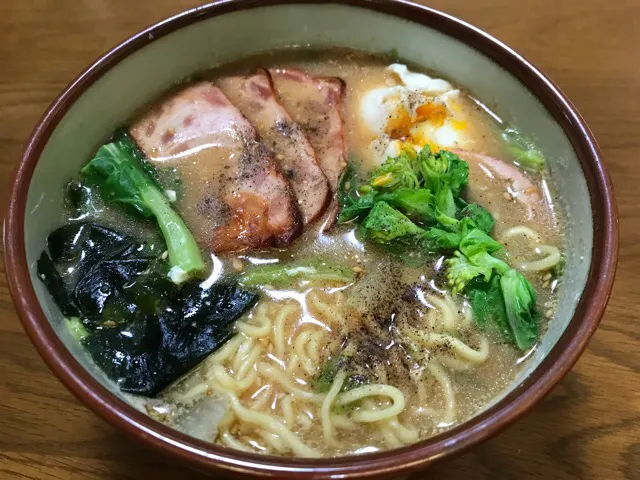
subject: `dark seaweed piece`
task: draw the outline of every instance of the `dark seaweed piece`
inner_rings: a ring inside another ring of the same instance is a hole
[[[157,346],[161,341],[161,333],[157,318],[153,318],[136,320],[125,325],[98,330],[86,337],[82,343],[90,354],[97,365],[102,368],[106,375],[113,380],[119,383],[122,390],[134,393],[157,393],[160,389],[157,384],[157,377],[153,374],[160,371],[161,360],[158,354]]]
[[[83,222],[78,222],[60,227],[50,234],[47,240],[50,255],[40,260],[39,274],[65,315],[80,316],[85,327],[91,332],[105,324],[122,323],[123,319],[131,320],[140,314],[156,313],[161,310],[160,300],[175,294],[177,288],[166,276],[165,266],[154,259],[153,247],[98,224]],[[137,276],[145,275],[144,282],[138,285]],[[65,273],[60,276],[58,269]]]
[[[156,272],[151,272],[131,285],[122,290],[123,298],[123,302],[131,304],[134,306],[133,312],[144,314],[158,314],[165,310],[177,297],[179,289],[166,275],[162,275]]]
[[[255,304],[258,298],[256,294],[244,291],[232,285],[217,285],[210,289],[204,290],[195,287],[182,298],[183,303],[173,310],[169,309],[158,315],[150,315],[133,321],[128,324],[98,330],[86,337],[83,343],[95,361],[111,379],[118,382],[122,391],[149,396],[154,396],[191,369],[230,338],[233,334],[229,327],[231,323]],[[193,313],[189,318],[185,318],[185,312]]]
[[[208,337],[214,335],[219,331],[224,330],[237,318],[258,301],[258,294],[242,290],[234,285],[215,285],[208,289],[203,289],[198,286],[194,285],[187,287],[181,302],[181,309],[177,316],[179,323],[178,328],[170,328],[174,335],[170,344],[165,347],[176,360],[182,361],[186,358],[196,355],[206,355],[206,351],[210,351],[208,344]]]
[[[141,244],[134,243],[132,239],[115,231],[93,223],[79,222],[62,226],[50,234],[47,240],[47,245],[52,259],[54,263],[70,262],[75,260],[90,261],[97,257],[111,257],[128,248],[138,248]]]
[[[139,276],[132,282],[119,289],[104,302],[104,306],[101,313],[88,313],[82,322],[86,329],[91,332],[104,328],[109,328],[151,315],[157,315],[163,312],[172,302],[176,301],[178,288],[169,280],[155,272],[144,273]]]
[[[165,381],[163,388],[168,385],[195,366],[208,355],[232,337],[233,333],[229,328],[217,325],[215,322],[201,321],[186,323],[175,315],[162,315],[158,317],[162,334],[162,343],[159,348],[159,352],[168,367],[164,373]],[[233,322],[238,316],[228,317],[228,323]],[[156,375],[162,375],[161,367]]]
[[[149,267],[151,260],[146,246],[125,235],[97,224],[85,222],[79,222],[62,226],[50,234],[47,240],[47,245],[54,265],[68,264],[72,266],[72,276],[77,282],[71,295],[73,302],[80,310],[84,316],[91,317],[102,313],[108,301],[120,297],[124,288],[131,285],[135,278]],[[60,279],[60,284],[70,283],[70,279]]]
[[[108,300],[120,297],[125,286],[131,283],[148,268],[151,260],[146,258],[115,258],[100,261],[80,278],[74,290],[73,295],[76,302],[85,315],[94,315],[102,313]]]
[[[67,207],[78,210],[87,204],[90,197],[90,193],[88,188],[80,182],[76,180],[71,180],[65,187],[65,200]]]
[[[242,310],[245,303],[250,302],[257,298],[256,294],[240,290],[235,285],[215,285],[205,290],[197,282],[193,282],[184,286],[181,291],[182,303],[182,316],[187,320],[198,320],[204,318],[209,318],[213,321],[218,322],[224,322],[227,317],[237,315],[239,310]]]
[[[62,312],[66,317],[78,316],[79,312],[73,301],[69,292],[62,278],[56,268],[50,256],[44,250],[36,263],[37,274],[47,288],[51,296]]]
[[[66,317],[78,317],[85,335],[81,341],[93,359],[113,381],[117,381],[123,391],[152,396],[186,373],[233,335],[229,325],[257,302],[258,295],[242,290],[236,285],[216,285],[204,290],[196,279],[180,287],[168,280],[166,263],[149,255],[153,249],[113,230],[90,223],[76,223],[56,229],[47,240],[53,259],[44,251],[38,263],[38,273]],[[61,276],[57,267],[73,273]],[[72,293],[69,286],[76,281]]]

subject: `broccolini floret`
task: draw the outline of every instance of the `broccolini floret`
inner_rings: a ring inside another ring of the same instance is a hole
[[[374,171],[371,177],[370,184],[373,188],[389,190],[402,187],[413,189],[419,189],[421,184],[419,177],[418,163],[416,161],[415,156],[412,158],[409,153],[404,152],[396,157],[389,157],[383,165]]]
[[[415,224],[406,216],[383,201],[379,201],[374,206],[362,223],[364,233],[367,238],[377,243],[388,245],[394,243],[410,246],[419,245],[426,237],[426,232]]]
[[[458,251],[456,251],[453,256],[445,261],[447,269],[446,274],[447,281],[452,290],[452,293],[460,293],[465,289],[469,282],[478,277],[483,276],[488,280],[491,276],[492,272],[491,268],[482,267],[471,264],[468,258]]]

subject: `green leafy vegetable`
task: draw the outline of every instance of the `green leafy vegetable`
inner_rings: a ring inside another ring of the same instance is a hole
[[[457,208],[455,204],[453,193],[452,189],[448,187],[440,187],[436,192],[435,199],[435,203],[437,211],[443,215],[450,218],[455,219]]]
[[[484,329],[494,324],[504,338],[514,343],[514,337],[507,320],[506,311],[500,283],[500,276],[494,275],[489,282],[479,279],[475,280],[469,284],[467,291],[472,308],[474,321],[480,327]]]
[[[376,200],[385,202],[399,210],[412,220],[424,224],[432,224],[435,220],[434,197],[430,190],[422,189],[399,188],[394,191],[382,193],[376,196]]]
[[[322,367],[319,373],[313,378],[313,388],[316,393],[325,393],[329,391],[336,375],[342,370],[345,370],[348,365],[349,365],[350,361],[347,357],[340,355],[329,358]]]
[[[474,203],[466,205],[460,212],[459,218],[463,219],[467,218],[471,220],[475,226],[487,234],[490,233],[494,225],[494,220],[490,213],[486,209]]]
[[[393,63],[399,63],[401,59],[399,53],[398,49],[394,47],[390,50],[388,54],[390,62]]]
[[[363,219],[376,203],[382,201],[397,209],[411,220],[425,227],[436,226],[440,224],[450,231],[458,231],[456,216],[458,212],[457,202],[461,201],[459,196],[468,179],[468,164],[451,152],[441,151],[433,154],[427,145],[420,153],[406,151],[395,157],[388,158],[382,166],[374,170],[368,183],[357,186],[357,178],[352,163],[348,166],[340,184],[339,197],[342,209],[338,220],[343,223],[355,219]]]
[[[433,195],[429,190],[401,187],[395,190],[380,192],[374,189],[355,191],[345,192],[344,187],[339,192],[339,197],[342,207],[338,219],[342,223],[365,216],[378,201],[383,201],[394,207],[406,215],[411,219],[422,224],[429,224],[435,222],[434,199]]]
[[[375,204],[377,193],[375,192],[369,192],[363,195],[356,194],[342,209],[337,220],[342,223],[361,217],[367,214]]]
[[[356,190],[358,180],[356,170],[353,162],[349,161],[339,180],[337,195],[339,203],[342,209],[349,205],[352,195]]]
[[[426,232],[415,224],[406,216],[383,201],[379,201],[374,206],[362,223],[362,225],[365,237],[378,244],[391,245],[400,245],[409,247],[413,246],[420,245],[426,237]]]
[[[343,371],[347,374],[339,392],[345,392],[361,386],[370,383],[369,379],[362,375],[348,372],[352,369],[351,359],[343,355],[339,355],[330,358],[322,367],[320,371],[313,379],[313,390],[318,393],[325,393],[329,391],[338,373]],[[347,404],[352,408],[354,404]]]
[[[146,217],[154,217],[164,237],[169,255],[169,262],[172,268],[172,277],[178,284],[205,269],[199,248],[191,233],[180,217],[171,207],[154,178],[148,173],[150,165],[140,162],[141,155],[130,138],[124,134],[116,138],[114,142],[101,147],[94,158],[82,169],[83,173],[95,176],[101,180],[101,192],[106,201],[128,205]]]
[[[521,350],[529,349],[538,339],[538,313],[535,307],[536,297],[532,285],[525,277],[502,261],[493,257],[486,252],[479,252],[470,258],[456,251],[454,257],[447,260],[447,279],[454,292],[466,291],[470,299],[475,321],[481,328],[493,323],[506,339],[514,343]]]
[[[465,235],[461,240],[459,246],[459,250],[468,257],[473,257],[478,254],[485,253],[492,254],[502,249],[502,245],[478,228],[474,228]]]
[[[538,314],[535,307],[536,299],[532,285],[526,278],[503,261],[491,255],[503,247],[479,229],[473,229],[460,241],[459,250],[455,252],[453,257],[446,261],[447,269],[446,277],[454,292],[466,291],[470,298],[476,322],[481,326],[493,321],[505,338],[512,341],[522,350],[530,348],[538,339]]]
[[[503,133],[503,137],[507,144],[510,152],[516,162],[524,167],[534,169],[541,169],[546,163],[543,155],[535,146],[532,142],[515,129],[511,128],[507,128]]]
[[[492,275],[494,270],[503,273],[511,269],[505,262],[490,255],[502,249],[502,245],[477,228],[473,228],[460,240],[458,245],[459,251],[454,252],[454,256],[446,261],[447,269],[446,277],[454,292],[459,292],[465,289],[466,285],[472,280],[483,275],[485,281],[489,281]]]
[[[511,269],[507,263],[491,255],[485,251],[479,251],[479,252],[469,257],[468,257],[470,262],[475,265],[481,266],[493,269],[497,274],[502,275]]]
[[[426,241],[424,244],[431,253],[443,252],[455,250],[459,245],[461,237],[459,233],[451,232],[438,228],[433,227],[426,231]]]
[[[338,187],[338,201],[341,207],[338,219],[339,223],[344,223],[365,215],[374,205],[377,192],[370,189],[368,192],[358,192],[358,177],[354,162],[349,162],[341,177]]]
[[[443,253],[452,255],[445,262],[445,276],[454,293],[465,292],[471,300],[476,321],[480,326],[495,325],[504,337],[521,349],[529,348],[536,341],[538,329],[533,288],[526,278],[494,255],[504,247],[489,235],[495,223],[489,211],[474,203],[470,204],[461,196],[468,181],[469,165],[453,153],[443,150],[433,153],[428,146],[417,154],[409,150],[387,161],[372,173],[368,183],[358,186],[356,177],[344,175],[347,179],[341,185],[341,211],[339,221],[355,220],[361,224],[361,232],[366,239],[378,244],[407,261],[417,258],[422,260],[424,255]],[[525,140],[519,139],[520,144],[532,148]]]
[[[501,277],[500,283],[505,305],[507,319],[514,336],[516,345],[522,350],[528,349],[537,341],[538,335],[538,322],[539,316],[535,308],[536,296],[532,286],[528,280],[520,273],[512,269]]]
[[[239,283],[244,286],[257,286],[261,285],[282,286],[288,286],[297,281],[322,282],[329,282],[345,284],[352,283],[355,279],[355,274],[353,270],[347,267],[331,264],[327,261],[317,261],[302,262],[291,264],[271,264],[256,266],[241,275],[239,279]]]

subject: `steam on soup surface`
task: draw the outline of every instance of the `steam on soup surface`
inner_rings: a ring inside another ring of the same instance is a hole
[[[543,156],[525,135],[497,121],[496,115],[454,84],[400,63],[351,51],[293,51],[260,56],[218,69],[176,88],[145,109],[103,146],[66,188],[67,216],[50,236],[37,268],[77,339],[110,379],[138,406],[157,419],[191,435],[240,450],[299,456],[328,456],[370,452],[417,442],[467,419],[497,396],[513,379],[538,342],[554,312],[561,260],[562,230]]]

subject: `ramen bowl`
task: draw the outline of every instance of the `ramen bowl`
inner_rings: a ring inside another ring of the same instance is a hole
[[[163,21],[124,41],[86,69],[59,95],[39,121],[29,139],[12,184],[4,234],[6,266],[11,293],[26,332],[52,371],[78,398],[107,421],[161,453],[198,470],[259,478],[381,478],[406,474],[463,451],[495,434],[529,410],[562,379],[579,357],[602,317],[613,284],[618,248],[617,216],[611,183],[592,134],[570,101],[549,78],[510,48],[475,27],[443,13],[409,3],[380,0],[297,1],[293,0],[231,0],[205,5]],[[395,50],[408,62],[440,73],[466,88],[508,122],[516,123],[535,138],[547,158],[566,220],[565,264],[557,311],[540,343],[525,367],[509,387],[471,418],[442,433],[409,446],[378,453],[315,460],[244,453],[204,442],[162,425],[126,402],[122,394],[100,373],[64,327],[62,316],[36,275],[34,267],[47,235],[62,218],[63,186],[119,124],[132,116],[136,105],[145,104],[182,79],[209,68],[266,51],[306,45],[319,48],[342,47],[380,53]]]

